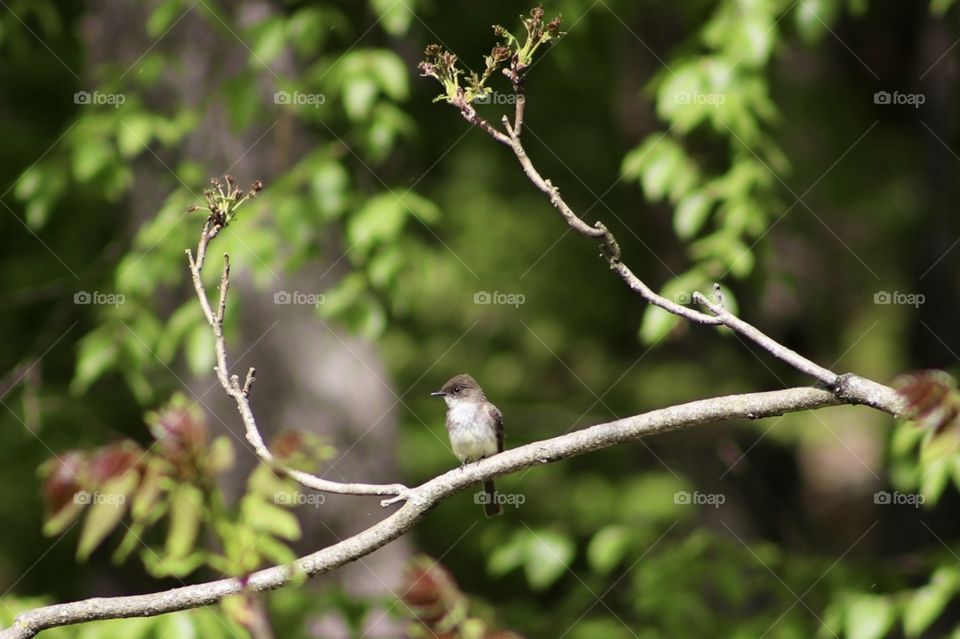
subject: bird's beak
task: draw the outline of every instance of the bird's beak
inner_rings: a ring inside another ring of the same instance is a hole
[[[435,391],[430,393],[431,396],[445,396],[445,392],[443,391]]]

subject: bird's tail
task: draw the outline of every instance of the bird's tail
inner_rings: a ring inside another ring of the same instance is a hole
[[[502,513],[502,506],[496,498],[496,492],[494,480],[486,480],[483,485],[485,493],[484,511],[487,517],[492,517]]]

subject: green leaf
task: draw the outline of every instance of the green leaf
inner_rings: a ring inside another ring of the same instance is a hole
[[[179,484],[171,498],[170,520],[165,549],[168,558],[174,560],[186,558],[193,548],[199,528],[203,512],[204,497],[199,488],[189,484]]]
[[[254,546],[257,534],[236,517],[229,519],[218,517],[214,524],[215,532],[223,544],[222,555],[218,553],[211,554],[209,558],[210,566],[226,574],[237,574],[234,570],[241,570],[236,564],[242,563],[244,553]]]
[[[355,306],[365,290],[366,286],[362,273],[353,272],[344,277],[335,287],[325,292],[325,301],[319,308],[321,315],[328,318],[340,316]]]
[[[393,246],[385,248],[371,259],[369,263],[368,272],[371,283],[375,286],[381,288],[386,288],[394,281],[396,276],[403,268],[406,264],[405,253]]]
[[[334,30],[333,18],[339,17],[335,12],[324,7],[306,6],[294,12],[287,20],[287,32],[291,41],[299,54],[305,57],[315,54],[322,46],[328,33]]]
[[[150,458],[144,472],[143,479],[133,499],[131,514],[134,520],[144,520],[148,518],[163,492],[162,481],[164,470],[160,463]]]
[[[845,639],[880,639],[886,636],[896,619],[896,607],[893,601],[886,597],[873,595],[856,595],[848,602],[845,623]]]
[[[639,336],[642,343],[646,345],[654,344],[667,335],[680,321],[679,317],[661,308],[651,305],[649,305],[644,312],[639,332]]]
[[[637,634],[615,618],[592,618],[588,617],[578,621],[570,630],[569,634],[565,635],[565,639],[594,639],[598,638],[609,639],[659,639],[664,636],[658,633],[645,633]]]
[[[556,532],[547,530],[529,531],[524,569],[528,582],[533,589],[538,590],[546,589],[564,574],[575,555],[575,547],[573,541],[566,536]]]
[[[139,521],[133,521],[126,529],[120,542],[110,559],[116,564],[121,564],[129,557],[130,553],[143,543],[142,539],[146,525]]]
[[[946,14],[956,1],[954,0],[931,0],[930,10],[933,15],[942,16]]]
[[[741,278],[749,274],[755,265],[755,258],[752,248],[743,243],[737,234],[723,228],[704,237],[690,244],[690,254],[697,260],[704,261],[712,259],[718,260],[734,277]]]
[[[34,166],[23,173],[18,180],[15,187],[14,192],[17,198],[22,201],[30,200],[42,194],[47,178],[46,172],[41,168]]]
[[[952,472],[952,460],[957,454],[958,443],[956,438],[946,434],[938,436],[929,436],[922,446],[920,460],[922,471],[920,482],[920,492],[924,496],[926,504],[931,507],[935,506],[949,482]]]
[[[897,424],[892,434],[890,446],[891,454],[895,457],[900,458],[908,456],[913,454],[913,452],[923,439],[925,434],[924,430],[918,427],[912,422],[905,421]]]
[[[263,535],[258,538],[256,545],[256,550],[265,558],[275,565],[280,565],[292,563],[296,558],[296,553],[288,546],[269,535]]]
[[[364,147],[375,162],[382,162],[394,148],[398,137],[402,135],[410,136],[416,128],[411,117],[400,109],[388,102],[381,101],[375,108],[363,136]]]
[[[395,37],[403,35],[407,32],[413,16],[411,11],[407,6],[407,1],[393,0],[371,0],[371,6],[378,17],[380,24],[387,33]]]
[[[117,132],[117,143],[121,156],[125,158],[131,158],[145,150],[151,141],[153,128],[152,118],[148,115],[143,113],[138,113],[121,120]]]
[[[140,477],[138,472],[131,470],[121,476],[104,483],[97,492],[83,494],[89,497],[91,504],[85,519],[78,544],[77,557],[82,561],[87,559],[90,555],[120,522],[126,512],[129,499],[138,485]]]
[[[34,200],[28,203],[25,212],[25,220],[28,226],[33,229],[40,229],[45,225],[49,217],[51,210],[50,202],[46,198],[39,200]]]
[[[63,506],[51,517],[43,522],[42,532],[44,536],[52,537],[61,534],[80,516],[87,504],[79,502],[75,497],[72,501]]]
[[[63,171],[56,169],[42,169],[34,167],[22,175],[17,183],[15,194],[18,199],[26,203],[25,219],[27,224],[34,229],[40,229],[45,225],[54,206],[59,200],[67,185],[67,178]]]
[[[651,305],[645,311],[639,333],[641,341],[645,344],[653,344],[665,337],[679,321],[679,317],[661,308]],[[702,275],[697,271],[689,271],[666,283],[660,292],[660,295],[683,305],[689,305],[692,301],[692,292],[705,287],[706,283]]]
[[[296,491],[291,479],[280,477],[268,466],[261,464],[254,469],[247,482],[247,491],[252,494],[259,495],[265,498],[281,500],[285,499],[291,504],[295,499]]]
[[[175,116],[171,118],[155,118],[154,123],[155,129],[154,134],[161,144],[168,146],[174,145],[178,142],[199,123],[199,114],[195,111],[182,106],[177,112]]]
[[[192,573],[207,562],[206,553],[196,552],[181,558],[175,558],[168,556],[160,556],[151,549],[145,549],[140,553],[141,560],[149,573],[155,577],[182,577]]]
[[[201,325],[205,326],[201,309],[195,300],[188,300],[170,316],[157,341],[156,356],[163,362],[167,364],[172,363],[179,345],[190,331]]]
[[[775,39],[779,36],[776,24],[769,13],[762,13],[758,11],[746,13],[746,19],[738,22],[741,32],[739,40],[735,45],[736,55],[742,56],[743,60],[758,65],[765,64],[769,58]]]
[[[639,179],[649,151],[649,147],[650,138],[646,143],[629,151],[621,162],[620,171],[621,176],[625,178]]]
[[[205,461],[206,467],[211,474],[219,474],[231,468],[234,462],[234,451],[232,443],[228,436],[223,435],[215,438],[209,447]]]
[[[339,217],[345,211],[347,200],[346,196],[349,185],[349,174],[340,162],[330,159],[322,162],[314,170],[310,179],[310,185],[311,193],[324,220],[331,220]]]
[[[402,58],[392,51],[386,50],[380,50],[371,53],[369,62],[371,74],[377,81],[384,94],[394,100],[404,100],[408,94],[408,69]],[[408,15],[412,15],[406,6],[404,1],[398,1],[397,5]]]
[[[71,393],[78,395],[85,393],[92,383],[96,381],[105,371],[116,363],[118,350],[110,332],[105,325],[82,338],[80,342],[75,374],[70,386]]]
[[[107,142],[101,139],[91,138],[75,147],[73,158],[73,172],[76,179],[81,182],[90,180],[105,170],[108,165],[115,162],[115,155],[113,150]]]
[[[940,568],[934,574],[928,584],[916,590],[905,604],[903,612],[903,623],[904,631],[908,637],[916,637],[922,634],[940,615],[955,593],[960,584],[956,570],[949,568]]]
[[[689,194],[680,201],[676,209],[673,221],[676,234],[682,239],[688,239],[696,234],[703,226],[709,216],[713,203],[713,199],[700,190]]]
[[[666,526],[685,517],[690,510],[689,506],[677,502],[676,496],[678,492],[692,489],[687,484],[669,472],[647,472],[633,479],[620,481],[619,494],[621,500],[620,513],[627,521],[650,522],[660,522]],[[634,529],[634,537],[638,534]]]
[[[630,529],[625,526],[612,525],[603,528],[593,536],[587,547],[587,560],[593,570],[598,573],[603,575],[607,574],[621,562],[629,547],[631,538]]]
[[[302,533],[298,520],[294,514],[257,496],[247,495],[241,502],[241,514],[244,521],[254,529],[260,532],[267,532],[277,537],[293,541],[299,539]]]
[[[343,102],[345,111],[351,120],[358,121],[365,119],[370,113],[377,95],[377,84],[367,76],[360,76],[346,79],[343,89]]]
[[[175,637],[178,639],[198,639],[198,636],[191,621],[191,615],[187,612],[176,612],[176,613],[164,615],[159,618],[155,633],[155,637]]]
[[[182,0],[162,0],[150,14],[146,23],[146,31],[151,40],[155,40],[167,30],[181,14],[182,4]]]
[[[283,51],[286,44],[286,32],[285,19],[280,16],[273,16],[251,28],[250,38],[252,54],[251,66],[258,68],[263,65],[267,65],[274,61]]]
[[[371,248],[377,244],[389,242],[398,236],[407,218],[408,209],[400,199],[391,193],[381,193],[370,198],[350,219],[347,225],[346,232],[347,238],[354,250],[361,255],[367,255]]]
[[[192,374],[199,377],[209,375],[212,371],[216,362],[215,339],[209,326],[205,324],[196,324],[187,334],[185,345],[185,353],[188,366]]]
[[[508,540],[499,542],[490,554],[487,563],[487,569],[490,574],[495,577],[501,576],[524,564],[526,553],[526,536],[523,531],[517,531]]]
[[[381,336],[386,327],[387,321],[385,307],[372,295],[364,295],[360,299],[356,307],[350,310],[349,314],[345,315],[343,319],[347,326],[367,339],[374,340]]]
[[[651,149],[651,156],[648,161],[641,177],[641,181],[645,195],[649,201],[655,202],[664,198],[682,167],[683,154],[676,146],[665,144]]]
[[[669,122],[678,133],[687,133],[703,121],[713,109],[713,105],[707,102],[710,95],[702,69],[703,61],[698,60],[677,68],[660,87],[657,94],[657,112],[660,117]]]
[[[436,204],[412,191],[408,191],[401,196],[402,201],[413,215],[428,223],[435,223],[440,220],[441,213],[440,209]]]
[[[841,5],[823,0],[802,0],[794,11],[794,17],[798,32],[807,45],[813,45],[819,43],[827,33],[828,25],[835,20],[835,9]]]

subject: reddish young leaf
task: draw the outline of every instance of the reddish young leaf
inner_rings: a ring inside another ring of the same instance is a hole
[[[960,414],[960,400],[953,377],[943,371],[929,370],[903,374],[894,381],[894,386],[907,403],[906,418],[913,420],[920,426],[938,433],[951,426],[955,425]]]

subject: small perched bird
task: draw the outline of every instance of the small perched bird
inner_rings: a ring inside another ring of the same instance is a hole
[[[498,408],[488,401],[478,383],[469,374],[461,374],[452,378],[438,391],[430,395],[443,397],[447,406],[446,425],[453,452],[463,464],[477,461],[504,451],[504,440],[502,414]],[[484,511],[488,517],[500,514],[502,509],[496,497],[494,480],[486,480],[483,487],[485,492]]]

